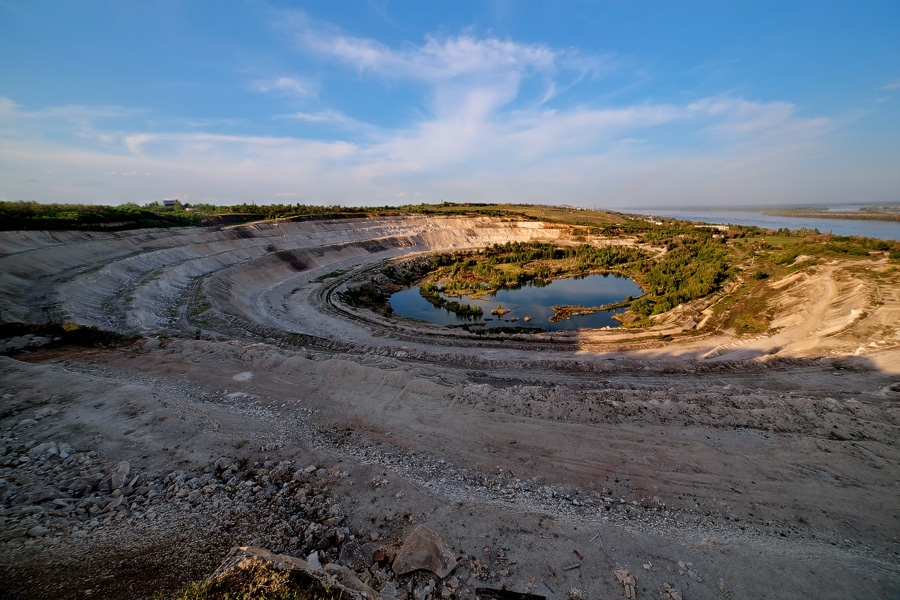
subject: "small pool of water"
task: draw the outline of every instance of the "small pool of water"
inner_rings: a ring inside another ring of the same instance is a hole
[[[554,323],[548,320],[555,314],[551,306],[562,305],[599,306],[625,300],[628,296],[637,297],[643,293],[638,285],[626,277],[608,274],[555,280],[547,285],[526,285],[518,289],[503,289],[483,300],[474,300],[468,297],[451,298],[461,303],[481,306],[485,313],[480,317],[463,317],[431,304],[420,295],[418,286],[392,294],[389,301],[396,315],[427,321],[441,326],[485,321],[486,327],[507,326],[527,326],[540,327],[548,331],[563,331],[589,328],[616,327],[621,324],[611,317],[626,310],[622,309],[577,316]],[[499,305],[510,311],[501,318],[489,313]],[[523,321],[526,316],[532,317],[530,322]]]

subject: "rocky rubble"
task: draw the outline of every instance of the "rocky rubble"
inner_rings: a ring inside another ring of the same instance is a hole
[[[240,361],[226,383],[197,389],[179,378],[112,369],[100,362],[60,362],[56,368],[111,386],[139,383],[152,401],[140,406],[123,393],[115,405],[100,393],[82,394],[82,413],[63,390],[76,388],[68,380],[48,393],[33,393],[21,379],[7,379],[18,400],[6,398],[0,435],[0,516],[11,537],[0,544],[0,561],[6,582],[22,582],[30,565],[33,581],[39,582],[47,564],[77,564],[64,574],[72,580],[69,593],[36,592],[27,597],[80,598],[84,589],[94,589],[94,597],[138,598],[155,588],[109,589],[110,582],[127,581],[139,571],[154,575],[154,585],[171,578],[178,586],[210,573],[232,545],[254,544],[316,564],[336,576],[353,577],[385,597],[436,598],[453,593],[467,598],[479,584],[536,594],[561,593],[575,585],[595,598],[598,587],[614,598],[619,593],[612,566],[630,568],[637,581],[636,596],[645,597],[642,586],[659,593],[668,583],[667,598],[698,597],[698,590],[718,594],[716,580],[726,572],[714,570],[703,556],[671,549],[638,561],[617,549],[615,559],[605,559],[597,535],[611,548],[606,523],[677,539],[680,531],[696,529],[719,545],[734,539],[763,545],[770,526],[782,537],[808,536],[809,528],[772,519],[724,518],[708,505],[668,506],[678,502],[666,489],[636,491],[609,478],[588,486],[547,482],[548,473],[525,460],[500,460],[505,450],[521,451],[530,441],[520,434],[475,441],[484,460],[469,464],[438,446],[423,451],[398,442],[401,426],[391,423],[377,435],[321,418],[320,409],[285,396],[291,409],[268,401]],[[453,558],[459,565],[445,580],[422,570],[398,576],[393,566],[402,541],[414,526],[426,521],[460,549]],[[491,522],[501,510],[549,515],[577,526],[583,552],[605,561],[601,568],[588,562],[567,572],[572,556],[546,556],[547,548],[558,545],[556,524],[535,520],[514,533]],[[506,394],[523,402],[590,404],[579,387],[483,386],[475,384],[461,388],[473,394],[465,400],[500,410]],[[642,399],[650,408],[678,398],[664,389],[597,389],[619,412]],[[154,446],[135,446],[131,428],[161,431],[184,415],[195,428],[181,427],[181,437],[158,438]],[[136,421],[101,429],[81,426],[70,414],[106,422],[103,400]],[[201,447],[228,454],[196,453],[186,440],[222,425],[222,437]],[[420,500],[429,493],[460,509],[444,516]],[[478,532],[476,519],[466,518],[463,503],[483,511],[486,526]],[[754,390],[732,390],[720,382],[712,393],[733,393],[753,401]],[[871,406],[850,403],[840,409],[862,417]],[[693,401],[714,404],[714,397],[700,395]],[[292,463],[262,455],[298,458]],[[227,430],[229,413],[238,429]],[[102,575],[85,580],[84,572],[98,572]],[[181,452],[168,452],[177,442],[183,444]],[[171,363],[181,369],[182,358],[176,356]],[[676,566],[676,559],[695,560]],[[92,560],[90,571],[79,565]],[[124,432],[120,442],[108,442]]]
[[[340,545],[349,537],[349,530],[338,525],[343,518],[340,507],[326,498],[329,479],[340,476],[340,471],[311,467],[294,471],[285,464],[265,463],[244,472],[238,472],[237,465],[229,459],[220,459],[203,474],[193,476],[183,471],[174,471],[160,478],[132,471],[128,461],[119,461],[110,465],[98,462],[93,453],[75,453],[64,459],[66,443],[37,445],[27,454],[7,460],[0,479],[3,486],[0,497],[8,507],[3,510],[6,519],[26,515],[49,531],[63,529],[66,525],[88,531],[112,520],[158,519],[162,512],[200,511],[206,514],[215,514],[224,529],[239,529],[245,521],[259,518],[267,528],[267,541],[277,550],[320,551],[322,560],[335,559]],[[14,539],[20,528],[5,528],[5,540]]]
[[[394,472],[402,477],[416,482],[424,488],[439,492],[455,500],[484,500],[510,507],[526,507],[529,511],[542,514],[594,519],[598,518],[603,522],[628,527],[649,527],[656,531],[674,533],[686,527],[698,527],[718,537],[764,536],[774,531],[782,536],[801,539],[809,535],[792,524],[769,520],[762,526],[751,522],[725,521],[710,513],[686,509],[672,509],[659,496],[639,497],[619,495],[611,489],[585,490],[568,484],[551,484],[541,475],[528,476],[524,469],[517,473],[501,468],[486,470],[462,468],[428,454],[402,451],[389,444],[357,446],[340,431],[333,431],[331,440],[324,440],[365,464],[374,464]],[[370,483],[374,488],[389,485],[389,479],[377,475]],[[485,448],[486,455],[492,451]]]
[[[311,465],[299,468],[289,462],[262,461],[251,465],[223,456],[199,474],[176,470],[161,476],[136,470],[129,461],[103,461],[94,451],[80,452],[64,442],[20,443],[15,436],[3,438],[0,474],[0,557],[62,547],[74,540],[89,549],[100,540],[115,545],[116,533],[132,539],[146,533],[149,538],[164,538],[182,532],[205,530],[206,544],[214,539],[268,547],[275,553],[302,557],[312,566],[322,565],[329,576],[365,594],[374,589],[383,598],[406,597],[422,600],[449,596],[459,587],[459,577],[447,578],[456,566],[455,557],[435,533],[424,528],[430,545],[418,545],[415,557],[394,545],[373,543],[364,532],[352,532],[345,524],[344,508],[330,495],[332,485],[347,474],[338,466],[327,468]],[[421,527],[404,548],[412,548],[423,532]],[[390,568],[399,556],[404,566],[396,572]]]

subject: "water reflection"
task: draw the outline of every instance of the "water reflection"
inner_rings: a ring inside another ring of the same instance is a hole
[[[469,297],[451,298],[462,304],[479,305],[483,311],[482,317],[459,316],[443,308],[435,306],[422,298],[417,287],[397,292],[390,297],[390,304],[397,315],[426,321],[440,325],[463,324],[484,321],[486,327],[507,326],[535,326],[550,331],[561,331],[588,328],[616,327],[620,324],[611,317],[625,309],[606,311],[564,319],[555,323],[549,321],[554,314],[552,306],[561,305],[600,306],[623,301],[629,296],[636,297],[642,294],[640,287],[628,278],[609,274],[544,281],[535,281],[517,289],[504,289],[485,299],[473,299]],[[510,312],[500,317],[489,314],[499,305]],[[525,321],[525,317],[531,317],[530,323]]]

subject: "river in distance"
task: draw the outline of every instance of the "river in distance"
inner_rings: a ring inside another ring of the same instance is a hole
[[[449,299],[465,304],[478,305],[484,310],[481,317],[459,316],[443,308],[434,306],[421,296],[417,286],[393,294],[388,301],[396,315],[422,320],[444,326],[485,321],[485,327],[509,326],[538,327],[548,331],[564,331],[588,328],[618,327],[620,323],[612,318],[614,314],[622,313],[625,309],[598,312],[588,315],[577,316],[554,323],[549,320],[554,314],[553,305],[573,305],[589,307],[605,305],[625,300],[628,296],[637,297],[643,293],[640,287],[630,279],[612,274],[552,280],[546,285],[527,284],[517,289],[501,289],[494,295],[482,300],[466,297]],[[510,312],[500,317],[489,313],[499,305]],[[531,317],[530,323],[523,320],[526,316]]]
[[[861,236],[889,240],[900,240],[900,221],[865,220],[775,216],[756,211],[701,209],[696,209],[622,209],[626,212],[693,221],[698,221],[714,224],[730,224],[756,226],[767,229],[787,228],[793,230],[802,228],[815,229],[822,233],[830,233],[843,236]]]

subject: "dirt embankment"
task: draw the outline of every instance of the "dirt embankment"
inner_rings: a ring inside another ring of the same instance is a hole
[[[867,260],[833,262],[764,285],[773,327],[751,337],[702,327],[720,318],[711,307],[684,307],[656,330],[584,332],[536,338],[475,339],[414,323],[374,317],[330,302],[333,290],[381,261],[436,249],[517,240],[566,238],[566,229],[486,219],[413,218],[402,220],[339,220],[219,229],[119,233],[6,233],[0,236],[0,305],[5,321],[71,320],[136,336],[111,349],[80,349],[18,334],[2,343],[11,357],[0,357],[3,400],[0,470],[2,594],[13,598],[136,598],[194,580],[218,565],[230,545],[256,544],[291,555],[334,560],[350,537],[392,545],[422,522],[440,533],[459,559],[455,592],[466,599],[481,585],[564,598],[573,586],[593,597],[617,597],[622,589],[612,570],[627,569],[637,577],[637,596],[658,598],[667,585],[691,598],[754,597],[868,598],[900,595],[896,483],[900,477],[900,344],[897,272],[890,263]],[[408,581],[376,570],[364,576],[377,587],[391,583],[406,598]],[[130,467],[123,493],[103,487],[125,460]],[[414,591],[427,589],[427,579],[409,584]],[[76,496],[77,478],[91,484]]]

